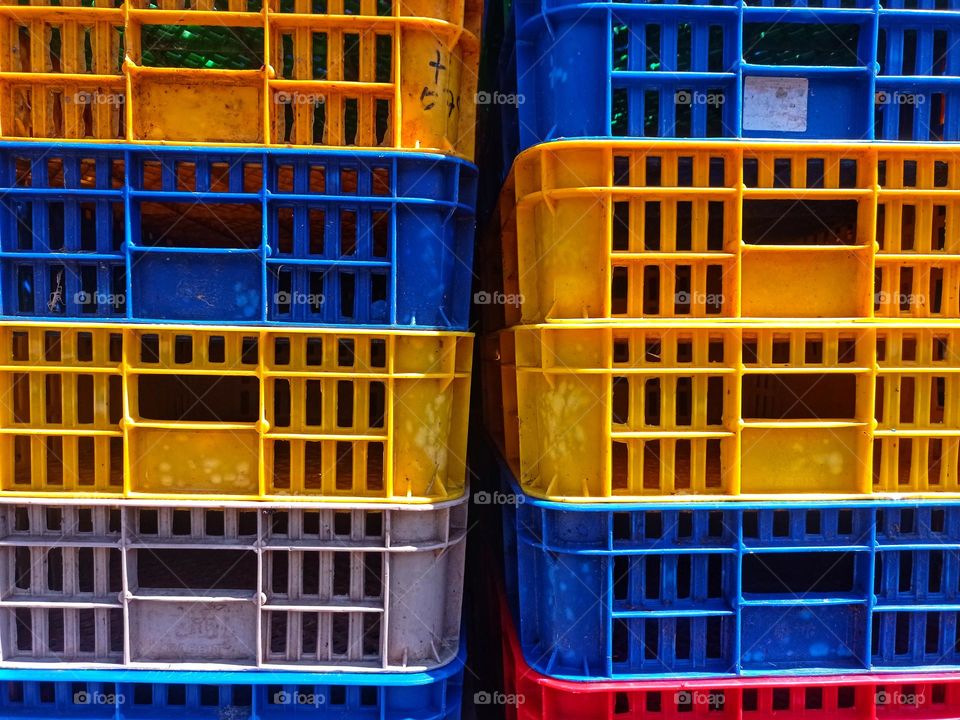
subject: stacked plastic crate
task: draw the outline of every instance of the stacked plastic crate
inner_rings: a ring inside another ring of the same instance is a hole
[[[466,333],[477,177],[471,159],[480,3],[371,0],[78,1],[0,5],[0,356],[0,556],[0,715],[4,718],[459,718],[463,668],[460,621],[466,517],[464,464],[472,338]]]
[[[960,246],[957,234],[960,164],[957,138],[960,12],[929,1],[887,8],[870,2],[684,4],[515,0],[513,11],[516,63],[520,152],[505,184],[497,217],[506,328],[485,341],[488,393],[487,422],[505,454],[504,482],[517,499],[505,505],[507,598],[506,669],[511,718],[955,718],[960,704],[960,529],[957,384],[960,379]]]

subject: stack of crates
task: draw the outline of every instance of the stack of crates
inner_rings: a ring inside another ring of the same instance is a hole
[[[506,577],[505,631],[508,717],[523,720],[769,718],[956,719],[960,700],[960,406],[960,276],[960,157],[950,141],[960,139],[960,5],[923,0],[914,3],[727,1],[695,4],[513,0],[514,41],[499,61],[515,71],[519,103],[500,114],[519,142],[488,239],[498,258],[488,270],[505,303],[488,313],[485,346],[486,423],[503,453]]]
[[[5,718],[266,720],[291,717],[459,719],[465,655],[460,630],[466,515],[465,455],[472,344],[467,330],[477,178],[472,160],[480,0],[67,0],[0,3],[0,700],[0,716]]]

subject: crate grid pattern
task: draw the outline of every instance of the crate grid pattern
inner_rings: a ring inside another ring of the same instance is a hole
[[[956,538],[959,530],[957,504],[861,503],[852,504],[728,505],[710,503],[647,507],[623,504],[613,508],[532,501],[505,509],[508,590],[515,599],[525,659],[538,671],[562,679],[579,680],[800,675],[881,671],[933,671],[957,666],[958,575]]]
[[[278,509],[162,506],[4,505],[2,552],[6,560],[0,609],[4,618],[0,641],[4,667],[90,668],[116,666],[135,668],[181,669],[245,667],[323,670],[380,669],[413,671],[437,667],[454,659],[458,648],[466,514],[465,500],[425,509],[338,509],[329,505],[302,509]],[[138,568],[147,567],[142,583]],[[190,564],[204,567],[202,576]]]
[[[797,322],[776,324],[712,321],[663,323],[563,324],[519,327],[499,333],[499,347],[485,346],[500,371],[486,376],[502,383],[503,411],[501,447],[525,491],[536,496],[577,501],[687,499],[695,496],[808,498],[827,495],[855,498],[909,494],[950,497],[960,492],[957,475],[960,426],[951,399],[956,391],[957,324],[919,325],[906,322]]]
[[[579,683],[555,679],[530,668],[525,659],[506,602],[501,601],[502,641],[507,695],[523,695],[525,702],[508,710],[508,720],[536,720],[543,718],[574,720],[585,717],[607,720],[624,717],[654,720],[761,718],[776,717],[791,720],[818,718],[834,720],[902,720],[909,718],[928,720],[949,720],[960,697],[956,676],[944,673],[864,675],[834,679],[825,677],[760,679],[724,679],[669,681],[631,681]]]
[[[447,3],[328,0],[325,13],[316,13],[310,0],[256,2],[117,2],[98,0],[91,6],[77,1],[54,7],[43,2],[0,4],[0,120],[3,138],[148,141],[415,148],[430,148],[472,157],[475,115],[476,70],[482,4],[474,0]],[[149,58],[158,32],[181,27],[187,32],[219,33],[244,45],[245,56],[215,55],[198,67],[191,67],[191,58]]]
[[[0,152],[0,270],[0,304],[6,317],[94,320],[262,324],[336,324],[466,329],[468,318],[468,297],[453,290],[468,282],[471,270],[473,213],[476,191],[476,170],[459,160],[435,155],[210,151],[164,148],[112,150],[102,145],[71,149],[18,144]]]
[[[949,151],[934,146],[738,144],[561,142],[530,150],[519,156],[500,200],[504,295],[520,299],[503,307],[503,325],[559,320],[640,318],[835,317],[953,319],[960,317],[960,250],[955,243],[958,206],[953,196],[960,187],[959,167]]]
[[[518,124],[520,148],[564,137],[717,137],[931,141],[960,139],[960,58],[954,47],[960,32],[955,3],[797,2],[653,3],[524,0],[514,4],[516,40],[501,57],[501,66],[516,63],[516,90],[526,101],[507,112],[506,125]],[[789,101],[772,102],[768,94],[780,90]]]
[[[3,420],[0,429],[6,459],[1,481],[3,494],[31,497],[139,497],[250,500],[261,499],[428,502],[461,497],[464,487],[471,338],[465,334],[418,332],[381,334],[304,328],[287,330],[101,325],[4,325],[2,345]]]

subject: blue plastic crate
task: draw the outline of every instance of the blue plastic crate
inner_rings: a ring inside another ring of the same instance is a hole
[[[477,174],[474,165],[448,156],[394,152],[257,150],[23,143],[0,147],[0,308],[10,318],[266,324],[329,324],[363,327],[415,327],[466,330],[469,312]]]
[[[465,645],[455,661],[438,670],[413,674],[368,673],[324,675],[320,684],[317,674],[264,672],[167,672],[90,670],[76,671],[0,670],[0,716],[5,720],[172,720],[179,717],[194,720],[285,720],[289,718],[322,718],[326,720],[458,720],[461,716]]]
[[[502,465],[507,586],[526,659],[538,672],[572,680],[835,674],[864,672],[960,669],[960,505],[930,502],[738,503],[577,504],[542,501],[523,494]]]
[[[960,140],[960,4],[955,0],[898,0],[882,5],[871,0],[746,0],[699,0],[689,3],[612,0],[518,0],[514,4],[516,57],[506,50],[501,54],[501,67],[516,62],[516,90],[523,101],[511,109],[518,124],[520,149],[548,140],[581,137],[720,137],[871,140]]]

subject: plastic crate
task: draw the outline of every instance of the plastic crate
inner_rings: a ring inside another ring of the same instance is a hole
[[[324,674],[297,672],[248,671],[202,672],[180,671],[174,673],[136,670],[0,670],[0,711],[6,719],[55,720],[66,717],[75,720],[170,720],[180,718],[195,720],[279,720],[289,718],[332,718],[336,720],[460,720],[465,649],[462,643],[455,660],[439,669],[414,673],[360,673],[340,672]]]
[[[526,663],[507,606],[502,604],[502,638],[507,720],[617,720],[623,716],[645,720],[765,720],[769,718],[790,720],[954,720],[960,699],[960,681],[955,674],[891,674],[864,676],[757,679],[736,679],[593,682],[571,682],[548,677],[530,668]]]
[[[0,147],[0,304],[4,316],[17,318],[259,324],[326,324],[464,329],[468,326],[477,174],[473,165],[441,155],[336,151],[254,151],[159,147],[17,143]]]
[[[303,510],[296,506],[214,505],[11,504],[0,504],[0,550],[6,570],[0,584],[0,668],[72,668],[125,667],[161,670],[250,668],[305,671],[422,670],[440,667],[456,658],[459,641],[467,505],[465,500],[428,506],[312,504]]]
[[[521,148],[554,139],[580,137],[726,137],[808,139],[960,140],[960,56],[954,47],[960,30],[960,15],[954,2],[891,2],[887,8],[869,0],[784,3],[767,2],[667,3],[559,0],[515,2],[516,58],[503,57],[503,64],[515,62],[520,102],[513,109]]]
[[[197,4],[182,0],[140,0],[124,4],[117,0],[53,7],[36,0],[26,4],[11,1],[0,7],[0,136],[6,139],[97,140],[152,142],[349,146],[441,150],[472,158],[474,149],[476,80],[482,3],[478,1],[393,0],[203,0]]]
[[[717,143],[584,141],[552,143],[529,150],[518,157],[499,204],[503,273],[501,313],[507,325],[567,319],[617,318],[859,317],[953,319],[960,317],[960,244],[956,243],[960,169],[954,152],[939,145]]]
[[[0,458],[0,495],[55,498],[71,497],[258,500],[263,499],[426,502],[456,498],[463,495],[472,338],[465,334],[424,332],[343,332],[327,329],[249,329],[179,326],[8,324],[0,326]]]
[[[503,501],[507,586],[514,595],[523,655],[536,671],[569,680],[700,677],[850,674],[872,671],[933,671],[960,668],[958,647],[960,504],[915,501],[736,504],[707,502],[665,505],[552,503],[523,495],[506,470],[507,494]]]
[[[960,324],[899,321],[805,321],[747,322],[676,321],[615,323],[569,323],[519,327],[499,333],[499,346],[485,344],[486,362],[496,364],[500,372],[486,371],[490,394],[502,396],[503,431],[498,440],[526,492],[545,498],[581,501],[690,499],[690,495],[748,499],[890,496],[960,497],[958,463],[960,419],[952,410],[960,369]],[[492,433],[500,430],[499,422],[487,420]]]

